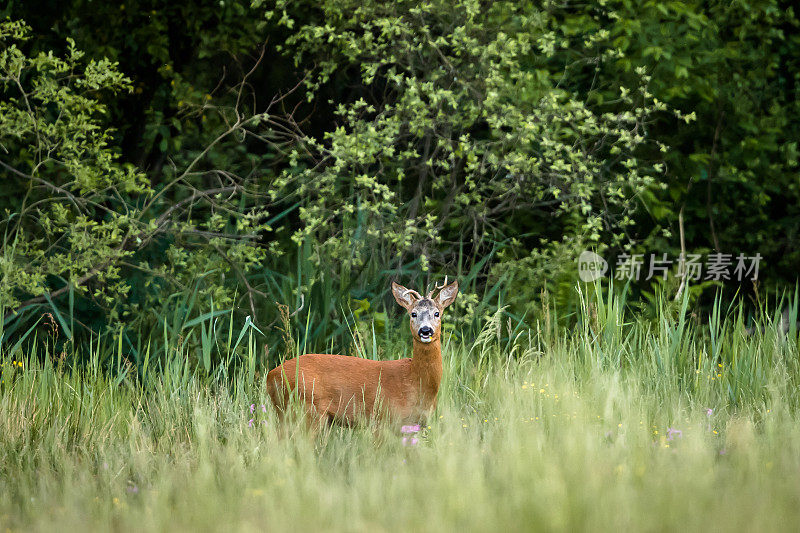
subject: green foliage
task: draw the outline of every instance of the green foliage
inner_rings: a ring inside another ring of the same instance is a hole
[[[30,28],[19,22],[3,22],[0,26],[0,82],[4,97],[0,105],[0,141],[4,154],[2,161],[4,189],[0,202],[4,208],[0,225],[3,236],[0,264],[0,301],[14,309],[26,294],[38,297],[47,291],[52,278],[61,278],[81,290],[83,281],[93,276],[104,283],[93,295],[108,302],[125,294],[116,263],[130,253],[124,248],[133,231],[131,223],[138,213],[129,209],[124,197],[145,193],[147,185],[143,175],[128,164],[120,163],[110,143],[112,131],[101,126],[100,120],[108,109],[96,96],[99,91],[114,93],[130,89],[130,81],[119,72],[116,64],[105,60],[83,60],[83,55],[70,39],[67,56],[63,58],[43,52],[29,58],[18,46],[30,38]]]
[[[281,23],[297,28],[283,48],[294,57],[295,65],[319,65],[305,78],[312,99],[326,83],[337,83],[337,72],[358,70],[364,93],[371,95],[335,105],[338,124],[321,138],[305,136],[290,156],[303,170],[289,169],[279,183],[308,201],[299,214],[303,225],[292,237],[298,242],[308,238],[316,243],[313,260],[320,265],[338,264],[341,276],[350,277],[368,261],[377,259],[387,265],[408,255],[418,256],[424,272],[432,260],[437,270],[452,261],[452,243],[468,243],[468,261],[473,265],[499,241],[519,254],[526,250],[520,225],[529,233],[546,233],[545,218],[560,220],[562,237],[581,236],[588,242],[619,242],[630,223],[631,198],[654,186],[659,165],[635,157],[646,141],[645,126],[653,113],[666,108],[648,93],[649,76],[641,68],[636,85],[621,88],[617,101],[603,106],[590,105],[584,95],[567,90],[555,45],[563,37],[549,31],[546,12],[512,3],[496,3],[484,8],[476,1],[451,3],[321,3],[320,23],[300,25],[285,17]],[[591,38],[587,44],[594,62],[606,57]]]
[[[102,95],[131,90],[131,82],[118,71],[116,63],[105,60],[86,60],[70,39],[65,59],[50,53],[29,54],[21,48],[31,31],[22,23],[8,21],[2,25],[3,50],[0,59],[0,78],[5,96],[0,106],[0,140],[7,156],[0,158],[5,186],[1,201],[6,211],[0,225],[3,235],[0,263],[0,306],[11,315],[41,304],[58,311],[54,299],[69,295],[71,318],[74,296],[83,296],[106,313],[99,325],[125,317],[135,318],[131,326],[152,325],[155,317],[147,311],[176,287],[186,292],[202,283],[201,298],[213,298],[221,306],[231,306],[237,285],[224,279],[230,273],[246,285],[245,275],[253,266],[262,264],[266,253],[277,250],[259,242],[260,232],[269,230],[263,185],[254,183],[252,175],[238,176],[239,167],[219,169],[213,163],[224,163],[227,150],[241,148],[241,141],[231,142],[231,138],[261,133],[261,118],[240,103],[245,79],[213,106],[206,99],[185,111],[208,118],[208,140],[200,146],[189,143],[164,174],[166,180],[158,184],[129,163],[122,163],[113,142],[114,130],[103,123],[108,110]],[[131,287],[137,292],[130,298]]]
[[[798,162],[798,20],[793,7],[776,1],[641,3],[619,0],[586,4],[482,2],[304,2],[227,0],[223,3],[65,1],[52,10],[46,2],[31,0],[0,7],[11,22],[3,24],[2,148],[2,285],[0,299],[8,325],[16,319],[21,333],[45,311],[76,319],[80,332],[125,324],[132,331],[152,329],[162,310],[195,298],[232,311],[239,326],[248,314],[260,326],[278,323],[277,300],[296,310],[304,299],[318,304],[291,317],[309,323],[306,341],[325,347],[347,334],[351,299],[368,303],[358,322],[393,320],[387,280],[395,276],[421,288],[448,274],[465,282],[458,324],[474,331],[480,317],[502,305],[515,324],[543,311],[543,294],[572,313],[576,309],[574,257],[588,247],[610,258],[624,251],[678,255],[681,218],[687,251],[762,254],[760,284],[725,284],[727,298],[772,296],[797,279],[800,228]],[[678,288],[673,280],[633,284],[630,295],[654,316],[660,291],[668,299]],[[703,315],[720,283],[693,285],[691,306]],[[187,321],[197,317],[197,306],[183,306]]]
[[[676,238],[679,212],[684,213],[688,249],[760,253],[766,258],[766,283],[774,285],[779,278],[795,282],[800,250],[797,237],[800,232],[800,184],[796,142],[800,120],[797,47],[800,43],[800,22],[793,6],[779,1],[757,1],[732,4],[725,2],[639,2],[618,1],[552,9],[552,28],[571,27],[570,53],[589,33],[606,35],[598,44],[605,50],[615,50],[616,56],[604,66],[610,80],[633,80],[636,68],[646,68],[651,78],[648,89],[657,99],[697,120],[686,122],[662,114],[649,128],[649,137],[670,147],[665,156],[664,188],[642,197],[646,213],[640,213],[632,239],[645,243],[645,251],[680,251]],[[596,85],[595,98],[601,101],[617,98],[615,83]],[[584,87],[595,83],[591,71],[584,74]]]

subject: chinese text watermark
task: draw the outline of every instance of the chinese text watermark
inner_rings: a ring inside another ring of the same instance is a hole
[[[657,254],[631,254],[623,253],[618,256],[612,276],[618,280],[648,280],[658,277],[666,279],[673,266],[677,265],[677,275],[690,281],[709,280],[713,281],[748,280],[757,280],[762,256],[757,252],[753,257],[742,253],[737,254],[713,252],[704,257],[700,254],[681,254],[676,258],[669,258],[667,253]],[[585,251],[580,254],[578,261],[580,279],[585,282],[592,282],[605,275],[609,268],[608,261],[591,251]]]

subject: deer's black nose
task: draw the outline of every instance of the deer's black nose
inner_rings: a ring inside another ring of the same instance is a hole
[[[432,328],[428,326],[423,326],[425,327],[420,328],[418,332],[420,336],[429,336],[433,335],[434,332]]]

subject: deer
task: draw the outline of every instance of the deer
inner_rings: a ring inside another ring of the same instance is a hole
[[[393,360],[372,360],[359,357],[334,354],[304,354],[286,361],[269,372],[265,383],[272,403],[281,415],[284,411],[292,395],[299,399],[310,422],[319,426],[326,424],[351,425],[363,420],[386,419],[399,424],[423,424],[435,408],[443,371],[441,340],[441,320],[444,309],[453,303],[458,293],[458,280],[448,285],[446,277],[442,286],[436,285],[425,297],[393,281],[390,288],[396,302],[407,311],[412,338],[413,350],[412,357]]]

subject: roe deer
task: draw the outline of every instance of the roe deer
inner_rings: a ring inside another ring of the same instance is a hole
[[[410,317],[410,325],[413,341],[413,357],[397,360],[379,361],[350,356],[327,354],[305,354],[287,361],[270,371],[267,377],[267,388],[272,402],[279,411],[284,409],[293,392],[300,399],[313,422],[336,422],[349,424],[359,419],[388,416],[392,421],[400,423],[419,423],[424,421],[435,406],[443,370],[441,348],[441,315],[444,309],[454,301],[458,292],[458,281],[446,286],[446,277],[443,287],[437,286],[423,298],[419,293],[392,282],[392,292],[397,303],[406,309]],[[433,298],[433,293],[440,289],[438,295]]]

